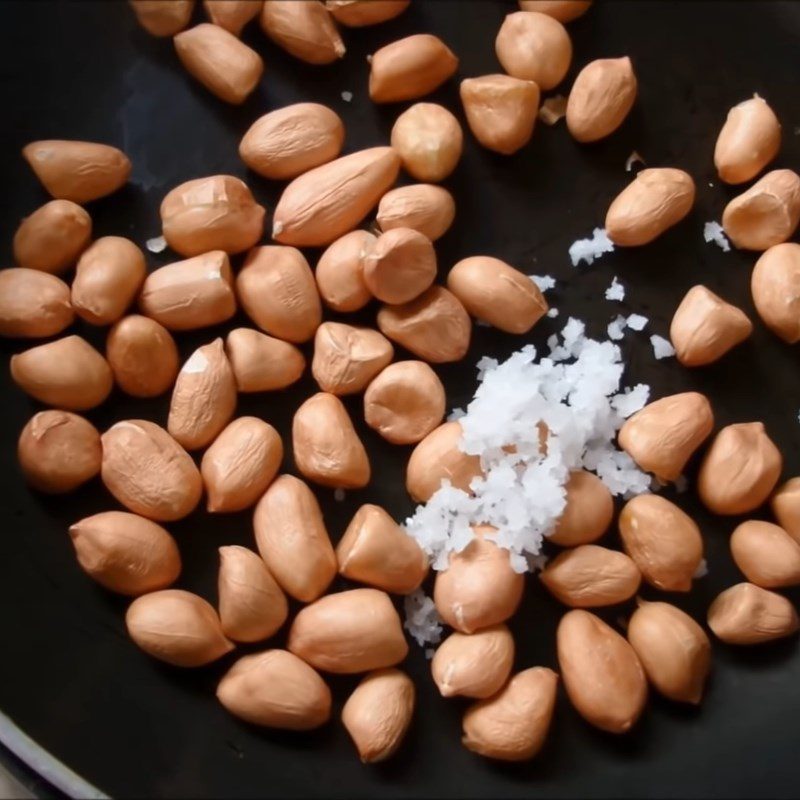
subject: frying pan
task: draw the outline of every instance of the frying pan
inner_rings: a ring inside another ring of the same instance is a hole
[[[15,462],[15,437],[37,407],[10,383],[6,359],[24,343],[2,341],[0,482],[0,710],[37,744],[25,749],[7,725],[0,733],[27,760],[47,752],[98,790],[113,796],[212,797],[790,797],[798,795],[800,657],[794,640],[754,649],[733,649],[714,642],[714,673],[701,708],[686,708],[654,697],[633,733],[620,738],[594,731],[575,714],[561,691],[550,741],[533,762],[509,767],[478,758],[460,745],[460,718],[466,704],[437,696],[423,651],[414,645],[405,665],[418,686],[418,707],[412,729],[397,757],[382,766],[362,767],[338,719],[313,734],[255,730],[230,717],[214,698],[214,686],[234,656],[206,669],[180,671],[152,661],[127,641],[123,623],[124,601],[98,588],[78,569],[66,531],[71,522],[116,505],[97,480],[67,498],[46,498],[26,489]],[[629,333],[621,344],[627,364],[626,381],[650,383],[654,397],[690,389],[708,393],[719,425],[762,419],[785,455],[785,478],[800,470],[800,373],[796,352],[757,325],[752,339],[713,366],[693,371],[653,357],[648,334],[666,335],[672,313],[686,290],[700,281],[753,315],[748,286],[753,254],[723,251],[702,239],[703,222],[717,220],[735,189],[719,185],[712,166],[713,141],[729,107],[757,92],[770,100],[785,128],[779,166],[797,167],[800,159],[797,77],[800,66],[800,5],[792,3],[696,2],[602,2],[569,27],[576,47],[572,74],[590,59],[629,54],[640,77],[640,99],[621,131],[595,146],[577,146],[561,124],[538,129],[531,144],[511,158],[479,149],[467,132],[464,157],[447,185],[457,198],[458,221],[437,246],[441,272],[466,255],[492,254],[530,273],[552,274],[559,282],[549,298],[561,316],[542,321],[528,337],[512,337],[478,326],[465,361],[439,368],[451,407],[466,404],[475,388],[475,362],[483,353],[503,358],[529,341],[539,346],[572,315],[586,321],[589,334],[600,337],[615,314],[639,312],[651,320],[643,333]],[[47,199],[18,153],[27,141],[51,137],[97,140],[123,147],[135,165],[128,187],[90,206],[96,235],[122,234],[141,244],[159,234],[158,203],[169,188],[190,178],[224,172],[247,178],[259,200],[272,209],[282,187],[247,173],[236,152],[239,139],[257,115],[292,102],[312,99],[332,106],[346,122],[348,151],[384,143],[400,107],[376,107],[368,100],[366,55],[389,41],[423,30],[440,35],[461,58],[460,77],[498,72],[492,39],[513,3],[415,0],[407,14],[379,27],[346,31],[347,57],[324,69],[299,63],[272,45],[253,24],[243,38],[263,55],[268,68],[260,87],[242,108],[226,107],[184,74],[168,40],[153,39],[139,29],[124,2],[6,1],[0,7],[0,91],[2,115],[0,244],[4,265],[11,265],[11,238],[20,219]],[[601,224],[609,200],[631,179],[623,165],[634,149],[652,166],[681,166],[696,178],[699,199],[689,219],[647,248],[615,251],[589,268],[569,265],[567,246]],[[401,520],[413,509],[402,484],[409,449],[387,445],[362,424],[358,397],[347,402],[373,460],[373,485],[336,501],[330,489],[317,492],[334,541],[360,504],[376,501]],[[186,565],[179,585],[214,600],[218,546],[253,543],[249,513],[211,518],[199,512],[172,527]],[[712,518],[694,499],[695,462],[688,472],[690,490],[677,500],[701,524],[710,570],[689,595],[666,597],[702,621],[711,598],[740,578],[728,554],[727,537],[739,520]],[[512,623],[518,646],[517,667],[555,666],[554,630],[562,610],[531,577],[523,605]],[[308,377],[290,391],[241,397],[240,413],[263,416],[287,436],[293,411],[315,388]],[[144,417],[166,422],[167,398],[141,402],[116,394],[89,418],[102,429],[123,418]],[[73,796],[91,792],[51,762],[50,779]],[[182,356],[223,332],[214,328],[179,337]],[[455,80],[431,97],[462,117]],[[602,294],[614,275],[628,288],[624,303],[608,303]],[[334,678],[335,716],[357,679]],[[102,348],[104,331],[79,324],[75,329]],[[604,615],[615,626],[632,611],[621,606]],[[152,268],[175,257],[147,254]],[[355,318],[371,324],[374,307]],[[643,597],[666,596],[645,588]]]

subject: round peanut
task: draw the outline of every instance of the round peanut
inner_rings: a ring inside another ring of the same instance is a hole
[[[336,311],[351,312],[359,310],[370,302],[372,296],[364,280],[364,262],[378,238],[365,230],[356,230],[346,234],[330,244],[320,257],[315,272],[315,277],[320,296],[326,305]]]
[[[378,225],[383,232],[396,228],[410,228],[419,232],[428,237],[431,241],[435,241],[447,232],[455,218],[455,202],[451,194],[443,187],[431,184],[416,184],[397,188],[388,192],[381,198],[376,217]]]
[[[43,338],[59,334],[75,320],[70,300],[70,287],[59,278],[41,271],[24,268],[12,268],[0,270],[0,336],[20,338]]]
[[[611,523],[614,512],[613,498],[608,488],[597,476],[584,470],[572,471],[565,486],[566,494],[566,505],[553,533],[548,536],[550,541],[563,546],[573,546],[591,543],[600,538],[607,530]]]
[[[461,127],[455,116],[443,106],[432,103],[416,103],[398,117],[391,131],[391,145],[401,158],[403,168],[414,178],[421,181],[436,183],[445,179],[453,172],[461,157],[463,146],[463,135]]]
[[[792,344],[800,341],[800,244],[792,243],[781,243],[771,247],[762,254],[756,263],[751,276],[751,291],[754,304],[761,319],[770,330],[786,342]]]
[[[800,584],[800,545],[785,531],[777,525],[759,520],[749,520],[737,526],[730,539],[731,554],[735,563],[750,582],[763,588],[770,589],[794,586]]]
[[[437,265],[436,254],[430,239],[415,230],[408,228],[395,228],[384,233],[379,237],[363,260],[363,280],[372,295],[385,303],[398,304],[409,302],[419,296],[431,286],[437,274]]]
[[[56,274],[64,272],[76,262],[79,256],[88,245],[91,237],[92,223],[90,216],[83,208],[68,200],[52,200],[35,211],[20,224],[14,236],[13,243],[14,259],[18,266]]]

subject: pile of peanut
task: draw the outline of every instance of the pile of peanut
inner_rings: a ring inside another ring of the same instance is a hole
[[[392,444],[416,445],[408,461],[406,487],[412,499],[425,503],[446,479],[464,491],[481,471],[480,459],[459,450],[460,423],[444,422],[446,391],[431,365],[461,360],[467,352],[474,317],[512,334],[527,334],[548,309],[530,277],[496,258],[479,254],[457,262],[441,287],[434,242],[452,226],[457,204],[441,183],[459,163],[464,139],[458,117],[440,105],[418,102],[397,116],[388,145],[342,155],[344,124],[332,109],[309,101],[271,111],[255,121],[238,146],[241,159],[258,177],[288,182],[272,215],[272,244],[262,245],[266,212],[243,181],[228,174],[197,178],[169,190],[160,206],[163,238],[182,259],[148,273],[144,253],[130,240],[112,235],[92,241],[92,220],[82,205],[120,189],[132,168],[123,152],[105,144],[60,140],[32,142],[22,153],[52,199],[21,222],[13,242],[16,267],[0,271],[0,335],[22,339],[52,339],[11,358],[12,379],[45,409],[34,415],[19,437],[19,462],[32,488],[58,495],[97,477],[122,507],[79,520],[69,529],[80,566],[104,588],[133,598],[125,617],[130,637],[145,653],[181,668],[208,665],[243,643],[263,642],[288,622],[287,596],[306,604],[290,623],[287,648],[240,657],[218,684],[217,697],[229,712],[255,725],[306,731],[330,720],[332,696],[320,673],[366,674],[340,713],[363,762],[380,761],[395,752],[410,725],[415,701],[414,683],[397,667],[409,650],[391,595],[418,590],[430,570],[425,553],[380,506],[362,505],[334,549],[311,484],[344,490],[368,486],[371,461],[340,397],[363,392],[365,423]],[[568,608],[557,631],[558,664],[569,700],[589,723],[615,734],[630,730],[644,709],[649,685],[675,702],[700,703],[711,660],[710,640],[701,625],[668,602],[640,602],[623,637],[587,609],[624,603],[636,595],[642,580],[660,591],[688,592],[704,555],[700,530],[679,507],[656,494],[630,499],[618,517],[623,553],[596,544],[615,517],[612,495],[595,474],[575,471],[567,485],[567,509],[549,540],[565,548],[539,575],[544,586]],[[435,609],[453,631],[435,652],[430,669],[441,695],[476,698],[462,720],[466,748],[505,761],[532,758],[543,744],[554,712],[558,675],[540,666],[513,673],[515,643],[505,623],[519,606],[525,583],[485,526],[434,580]],[[779,487],[783,458],[760,422],[729,425],[715,434],[700,468],[697,490],[706,507],[719,515],[747,515],[769,501],[777,524],[753,520],[739,524],[729,541],[733,558],[746,580],[717,596],[708,611],[708,628],[726,644],[756,644],[788,636],[798,629],[797,611],[775,589],[800,584],[800,477]],[[411,0],[204,0],[210,22],[188,28],[195,0],[130,0],[140,23],[155,36],[173,36],[178,57],[191,75],[225,103],[242,103],[261,79],[263,59],[237,37],[255,17],[271,39],[300,60],[327,65],[346,54],[339,28],[387,22],[404,11]],[[497,33],[496,54],[506,73],[467,78],[459,85],[464,117],[478,143],[501,154],[515,153],[531,139],[542,95],[562,83],[574,55],[565,24],[590,9],[585,0],[522,0]],[[800,222],[800,176],[784,168],[766,173],[725,208],[723,228],[735,247],[762,252],[751,275],[753,300],[763,323],[788,343],[800,341],[800,245],[788,242]],[[664,483],[675,481],[715,427],[709,399],[690,391],[652,402],[624,423],[618,445]],[[187,590],[170,589],[182,570],[178,546],[163,524],[187,517],[204,496],[209,514],[252,509],[256,549],[221,547],[217,607]],[[677,167],[645,168],[609,206],[604,226],[617,246],[645,246],[687,216],[695,200],[694,179]],[[377,104],[421,99],[456,74],[459,58],[437,37],[420,33],[384,46],[369,59],[369,96]],[[618,129],[636,101],[637,80],[629,57],[591,61],[577,75],[564,109],[568,131],[580,143],[598,141]],[[749,336],[754,326],[743,312],[699,284],[690,290],[674,314],[670,338],[685,367],[711,364]],[[731,109],[713,156],[721,180],[734,185],[754,180],[779,153],[782,128],[766,101],[756,96]],[[236,417],[238,393],[278,391],[298,381],[307,367],[300,345],[314,341],[310,370],[319,388],[293,415],[291,450],[300,477],[280,473],[285,447],[276,429],[258,417]],[[104,403],[114,388],[135,398],[172,394],[166,429],[141,418],[118,422],[101,434],[80,413]],[[224,323],[240,308],[254,324],[202,345],[181,366],[173,334]],[[359,310],[379,300],[375,329],[323,320],[323,307],[340,315]],[[104,355],[77,335],[60,336],[76,321],[109,328]],[[337,573],[368,588],[325,594]],[[299,247],[325,247],[313,271]],[[401,169],[420,183],[393,188]],[[375,233],[357,227],[375,211]],[[396,344],[415,358],[394,362]],[[62,277],[75,267],[71,287]]]

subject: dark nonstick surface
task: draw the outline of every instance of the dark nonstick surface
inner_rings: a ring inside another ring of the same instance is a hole
[[[0,391],[3,397],[0,506],[0,708],[46,749],[105,792],[118,796],[591,797],[796,796],[800,705],[800,663],[795,640],[760,649],[736,650],[714,643],[714,675],[701,709],[689,709],[654,698],[634,732],[621,739],[595,731],[581,720],[561,695],[550,740],[535,762],[511,767],[482,760],[460,747],[461,702],[438,698],[422,651],[414,646],[405,666],[418,685],[418,712],[398,757],[379,767],[361,766],[338,719],[314,734],[296,735],[247,727],[228,715],[214,699],[214,686],[235,655],[209,668],[183,672],[151,661],[127,641],[123,623],[124,601],[99,589],[78,569],[66,531],[69,523],[116,505],[97,480],[68,498],[45,498],[26,489],[15,463],[15,437],[37,407],[9,382],[7,358],[25,345],[4,340]],[[790,3],[605,1],[572,26],[577,68],[595,57],[632,55],[640,80],[640,98],[625,128],[598,146],[578,147],[562,125],[538,130],[531,145],[510,159],[478,149],[467,132],[464,158],[447,185],[457,197],[458,221],[438,246],[442,275],[460,257],[481,253],[498,256],[528,272],[553,274],[560,282],[550,301],[562,310],[558,320],[544,320],[529,337],[516,338],[478,327],[466,361],[440,368],[451,406],[464,404],[475,387],[473,363],[483,354],[506,356],[527,341],[540,345],[573,314],[598,336],[616,312],[641,312],[651,318],[645,334],[629,333],[623,344],[630,382],[647,381],[657,396],[693,388],[710,394],[719,424],[762,419],[786,456],[786,478],[800,471],[800,378],[796,353],[758,325],[751,340],[713,367],[688,372],[672,360],[655,363],[646,334],[667,334],[670,315],[687,289],[700,281],[752,313],[748,287],[753,255],[723,251],[702,241],[702,223],[717,218],[734,190],[718,185],[711,159],[716,134],[729,106],[757,92],[768,98],[785,126],[779,166],[798,167],[800,148],[797,78],[800,65],[800,5]],[[187,179],[221,172],[246,177],[260,200],[273,208],[281,187],[247,174],[237,155],[237,142],[252,121],[267,110],[302,99],[331,105],[346,121],[348,151],[384,143],[400,107],[377,108],[368,101],[366,55],[389,41],[420,30],[439,34],[461,58],[459,78],[497,71],[493,35],[513,3],[416,0],[408,13],[384,26],[345,33],[348,54],[342,63],[324,69],[307,66],[280,52],[252,25],[244,39],[262,53],[268,66],[261,87],[242,108],[227,107],[186,77],[167,41],[145,35],[124,2],[27,2],[0,4],[0,106],[2,113],[0,251],[4,265],[11,265],[11,238],[19,220],[47,199],[18,153],[26,141],[55,137],[104,141],[123,147],[135,164],[130,186],[90,207],[97,235],[122,234],[141,244],[159,233],[158,203],[169,188]],[[572,269],[566,256],[569,244],[601,223],[609,200],[630,180],[623,163],[635,148],[651,166],[680,166],[693,173],[699,198],[690,218],[650,247],[611,254],[590,268]],[[359,397],[348,402],[373,459],[373,485],[336,503],[330,490],[318,491],[334,541],[361,502],[378,502],[400,519],[412,509],[402,484],[408,449],[389,446],[362,425]],[[180,585],[214,600],[218,545],[253,544],[249,513],[211,518],[200,512],[172,527],[186,563]],[[739,578],[728,554],[727,537],[738,520],[711,518],[688,492],[679,503],[699,520],[705,535],[710,572],[688,597],[661,595],[702,619],[710,599]],[[562,609],[531,579],[524,604],[512,623],[518,644],[517,667],[555,665],[554,630]],[[308,377],[290,392],[241,397],[240,413],[263,416],[287,435],[293,411],[315,388]],[[167,398],[143,403],[118,394],[89,416],[100,428],[132,416],[166,422]],[[622,307],[603,300],[603,290],[616,274],[629,290]],[[179,337],[182,356],[223,331],[206,330]],[[432,97],[461,115],[455,80]],[[335,678],[335,714],[357,680]],[[104,331],[80,324],[76,330],[102,348]],[[154,268],[174,258],[166,253],[147,257]],[[627,606],[605,615],[613,622],[631,613]]]

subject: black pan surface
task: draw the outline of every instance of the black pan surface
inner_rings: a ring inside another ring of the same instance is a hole
[[[462,703],[438,698],[423,652],[414,646],[405,666],[418,685],[419,704],[412,730],[397,758],[380,767],[361,767],[338,721],[309,736],[250,729],[227,715],[214,698],[215,683],[234,658],[198,671],[178,671],[145,658],[126,638],[123,622],[125,602],[102,591],[79,571],[65,530],[71,522],[116,505],[97,481],[69,497],[48,499],[26,489],[15,463],[15,437],[37,407],[10,383],[6,360],[24,344],[3,340],[0,534],[0,708],[38,743],[100,789],[114,796],[581,797],[797,797],[800,699],[800,662],[795,641],[746,651],[715,644],[713,678],[701,709],[688,709],[654,698],[635,732],[620,739],[586,726],[561,695],[550,741],[535,762],[510,768],[474,757],[459,745]],[[560,282],[550,297],[562,316],[542,322],[529,337],[516,338],[478,327],[466,361],[440,368],[451,406],[466,402],[475,388],[474,362],[484,353],[502,358],[528,341],[540,345],[573,314],[598,336],[617,311],[649,316],[648,333],[667,334],[670,315],[687,289],[700,281],[752,313],[748,287],[753,255],[723,251],[702,241],[703,222],[718,218],[733,189],[718,185],[711,161],[715,136],[730,106],[757,91],[769,99],[785,126],[779,167],[800,164],[797,76],[800,69],[800,5],[768,2],[603,2],[570,27],[577,53],[572,73],[592,58],[630,54],[640,77],[640,99],[622,131],[597,146],[578,147],[563,127],[539,129],[530,145],[510,159],[479,149],[467,134],[464,158],[448,184],[458,200],[458,221],[438,246],[442,275],[461,256],[495,254],[527,272],[553,274]],[[265,57],[267,68],[261,87],[241,109],[224,105],[184,75],[168,41],[146,36],[123,2],[5,2],[0,4],[0,107],[2,111],[0,250],[4,265],[11,265],[11,238],[19,220],[47,199],[18,154],[26,141],[55,137],[105,141],[123,147],[136,165],[128,188],[90,206],[97,235],[122,234],[141,244],[159,234],[158,203],[169,188],[187,179],[221,172],[246,177],[261,201],[273,208],[281,187],[248,174],[237,156],[237,143],[249,124],[264,111],[302,99],[331,104],[346,122],[348,150],[384,143],[400,107],[377,108],[368,101],[366,55],[389,41],[423,30],[439,34],[461,58],[459,78],[498,71],[493,36],[512,3],[415,0],[409,13],[383,26],[346,33],[347,57],[332,68],[310,68],[279,51],[252,25],[244,38]],[[693,388],[710,394],[719,424],[762,419],[786,456],[785,477],[800,471],[800,376],[796,353],[758,325],[752,339],[718,364],[695,372],[654,360],[646,334],[629,333],[623,344],[629,382],[647,381],[656,396]],[[675,165],[691,171],[698,184],[698,202],[690,218],[650,247],[611,254],[590,268],[572,269],[567,257],[568,244],[601,223],[608,202],[630,179],[623,166],[634,149],[651,165]],[[172,527],[185,559],[180,585],[215,600],[216,548],[224,543],[253,544],[249,513],[212,519],[198,513]],[[330,490],[318,492],[334,540],[361,502],[378,502],[400,518],[412,510],[402,484],[408,449],[385,444],[360,424],[375,466],[373,485],[336,503]],[[727,537],[738,520],[711,518],[689,492],[678,500],[704,528],[710,572],[689,596],[667,597],[702,620],[710,599],[739,578],[728,554]],[[524,605],[514,620],[519,666],[555,665],[554,632],[561,610],[531,578]],[[293,410],[314,390],[309,377],[291,391],[241,398],[240,413],[261,415],[287,434]],[[165,423],[168,400],[136,401],[118,394],[89,417],[101,428],[123,418],[146,417]],[[621,308],[602,297],[614,274],[629,288]],[[179,338],[182,356],[222,331],[206,330]],[[431,97],[461,114],[455,80]],[[337,713],[356,679],[332,679]],[[101,348],[105,331],[81,325],[75,328]],[[171,260],[166,253],[148,257],[153,268]],[[631,611],[623,607],[605,615],[613,622]],[[357,397],[347,404],[357,421],[361,416]]]

